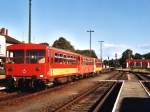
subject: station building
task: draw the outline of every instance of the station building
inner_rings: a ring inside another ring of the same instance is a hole
[[[3,66],[6,58],[6,47],[10,45],[15,44],[21,43],[21,42],[12,37],[8,35],[8,29],[2,28],[0,30],[0,70]]]
[[[150,69],[150,60],[140,59],[128,59],[126,63],[126,67],[128,68],[132,68],[143,69]]]

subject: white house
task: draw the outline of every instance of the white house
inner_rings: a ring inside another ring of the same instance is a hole
[[[6,40],[5,36],[1,35],[0,36],[0,57],[6,57]],[[1,60],[0,59],[0,61],[1,61]]]
[[[4,28],[1,28],[0,31],[0,65],[1,67],[4,62],[5,62],[6,54],[6,48],[8,45],[21,43],[21,42],[9,36],[8,35],[8,30]]]

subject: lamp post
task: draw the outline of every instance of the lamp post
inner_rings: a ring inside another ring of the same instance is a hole
[[[31,1],[33,0],[29,0],[29,30],[28,34],[29,32],[28,37],[28,42],[31,43]]]
[[[95,31],[93,30],[88,30],[86,31],[90,33],[90,57],[91,55],[91,33]]]
[[[103,53],[102,55],[103,52],[102,47],[102,43],[105,41],[98,41],[100,44],[100,57],[102,61],[103,59]]]

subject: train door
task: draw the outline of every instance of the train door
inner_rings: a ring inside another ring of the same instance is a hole
[[[49,49],[48,52],[48,58],[47,56],[48,61],[47,65],[48,71],[48,75],[51,76],[52,76],[52,69],[53,59],[52,61],[53,57],[53,54],[51,49]]]

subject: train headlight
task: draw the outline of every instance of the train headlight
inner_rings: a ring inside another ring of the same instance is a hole
[[[43,78],[43,75],[40,75],[41,78]]]
[[[17,81],[16,77],[14,77],[14,81]]]

